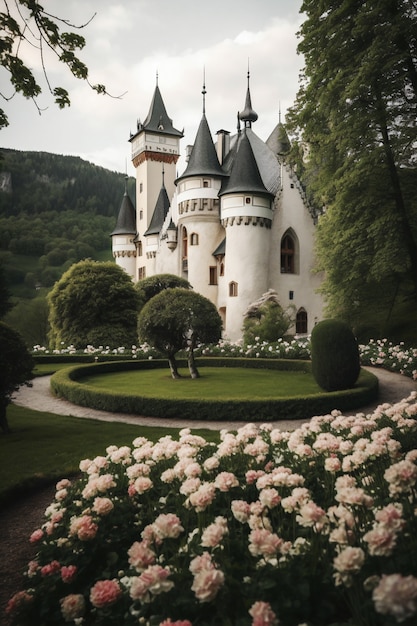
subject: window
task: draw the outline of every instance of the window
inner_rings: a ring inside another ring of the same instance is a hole
[[[182,233],[182,270],[184,274],[188,273],[188,236],[187,229],[183,226]]]
[[[245,203],[247,204],[251,204],[251,198],[249,197],[245,197]]]
[[[224,276],[224,264],[223,261],[220,265],[220,276]]]
[[[139,215],[140,220],[144,219],[143,218],[143,210],[140,210]]]
[[[203,179],[203,187],[206,188],[210,187],[209,180],[205,179]]]
[[[229,283],[229,296],[232,297],[237,297],[238,293],[238,283],[237,283],[233,281]]]
[[[281,273],[295,273],[295,240],[291,234],[287,233],[283,237],[281,241]]]
[[[190,245],[198,245],[199,243],[199,235],[196,233],[192,233],[190,237]]]
[[[142,256],[143,254],[143,248],[142,241],[139,240],[137,243],[138,256]]]
[[[140,193],[144,192],[143,191],[143,184],[141,181],[140,186]]]
[[[212,285],[217,285],[217,267],[215,266],[210,266],[209,271],[209,284]]]
[[[139,268],[138,269],[138,279],[141,280],[145,278],[146,278],[146,267],[144,266]]]
[[[300,308],[297,312],[296,317],[296,333],[299,334],[307,334],[308,330],[308,319],[306,310],[304,308]]]

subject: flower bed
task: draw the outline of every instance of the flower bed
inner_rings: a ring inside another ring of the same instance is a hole
[[[80,462],[81,478],[75,482],[59,481],[54,501],[47,509],[45,523],[30,538],[39,551],[28,567],[26,588],[11,599],[8,610],[16,625],[53,624],[181,626],[273,626],[348,624],[367,626],[415,626],[417,617],[417,421],[417,393],[393,406],[382,405],[372,414],[346,417],[337,412],[312,419],[310,423],[290,433],[264,425],[249,424],[235,433],[222,431],[220,444],[212,444],[184,429],[177,440],[165,436],[155,444],[139,436],[130,447],[109,447],[103,456]]]

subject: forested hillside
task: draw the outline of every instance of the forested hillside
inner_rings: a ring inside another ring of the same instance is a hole
[[[0,148],[0,263],[3,269],[7,285],[15,305],[5,320],[22,333],[29,345],[46,342],[48,328],[47,317],[46,294],[55,282],[73,263],[85,258],[108,260],[112,259],[110,234],[114,227],[125,188],[126,178],[123,173],[113,172],[85,161],[78,157],[65,156],[41,152],[25,152]],[[135,180],[131,177],[128,181],[128,189],[131,199],[135,199]]]
[[[0,259],[5,267],[6,275],[12,293],[30,297],[29,291],[36,286],[50,287],[68,266],[84,257],[99,258],[111,258],[111,243],[109,235],[114,227],[117,214],[124,192],[125,178],[123,174],[110,171],[82,160],[78,157],[64,156],[40,152],[25,152],[1,149],[0,174]],[[130,194],[134,199],[134,179],[128,181]]]

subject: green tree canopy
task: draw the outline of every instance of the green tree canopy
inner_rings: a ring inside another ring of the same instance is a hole
[[[309,184],[315,205],[325,209],[318,226],[318,247],[319,268],[326,272],[323,288],[331,313],[353,320],[371,302],[389,312],[395,297],[411,287],[415,294],[417,290],[417,184],[415,150],[417,138],[417,69],[416,6],[409,0],[380,0],[376,3],[354,0],[347,2],[304,0],[301,10],[307,17],[301,27],[299,50],[305,57],[305,69],[297,100],[289,116],[290,129],[308,146],[308,159],[303,162],[299,159],[300,142],[296,147],[299,175]]]
[[[3,322],[0,322],[0,428],[6,433],[10,432],[6,413],[7,407],[11,401],[14,393],[23,385],[28,385],[33,377],[34,360],[28,351],[20,334]]]
[[[191,289],[190,283],[184,278],[171,274],[157,274],[159,275],[152,276],[139,281],[135,285],[138,294],[139,312],[145,304],[153,297],[165,289],[178,287],[187,289]]]
[[[221,319],[214,304],[203,296],[193,291],[182,288],[167,288],[150,299],[143,308],[139,316],[138,328],[140,338],[156,348],[162,353],[167,356],[173,378],[178,378],[179,374],[175,358],[176,353],[182,349],[187,350],[190,373],[192,378],[199,378],[199,373],[195,365],[193,351],[198,343],[216,343],[221,337],[222,324]]]
[[[32,99],[40,112],[35,98],[43,91],[38,81],[22,54],[25,44],[38,50],[43,71],[47,86],[57,105],[61,108],[71,105],[68,91],[61,86],[53,86],[50,81],[45,63],[45,51],[51,51],[62,64],[66,66],[75,78],[85,80],[93,90],[101,94],[107,94],[106,87],[102,84],[91,84],[88,75],[88,68],[80,59],[78,55],[85,45],[85,38],[77,32],[85,28],[92,18],[87,23],[76,26],[67,20],[48,13],[40,3],[35,0],[15,0],[15,2],[3,2],[4,9],[0,14],[1,33],[0,38],[0,58],[2,66],[9,74],[12,90],[9,94],[3,91],[0,95],[5,101],[10,101],[16,93]],[[8,125],[8,118],[4,110],[0,109],[0,128]]]
[[[82,349],[89,345],[116,348],[122,346],[129,347],[137,342],[136,326],[137,322],[137,296],[131,279],[125,271],[112,262],[102,263],[90,260],[85,260],[71,266],[55,284],[48,296],[50,309],[51,343],[53,347],[60,348],[72,345]]]

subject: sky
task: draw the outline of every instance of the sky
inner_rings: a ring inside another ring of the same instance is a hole
[[[89,23],[79,31],[86,39],[86,46],[78,55],[88,67],[90,82],[104,84],[112,97],[97,94],[83,81],[78,80],[50,54],[44,54],[49,84],[67,88],[72,102],[69,108],[59,109],[48,90],[42,71],[39,51],[33,46],[21,46],[22,58],[34,72],[43,90],[37,101],[41,114],[33,102],[17,94],[10,101],[0,103],[8,116],[10,125],[0,131],[0,147],[77,156],[108,169],[133,175],[134,169],[131,163],[129,137],[136,129],[137,120],[145,121],[157,81],[169,116],[178,130],[184,130],[180,154],[185,155],[186,146],[193,143],[202,114],[202,88],[205,81],[206,117],[213,136],[222,128],[234,133],[237,125],[237,112],[244,109],[249,67],[252,105],[259,117],[252,130],[265,141],[280,118],[285,122],[285,112],[295,101],[303,59],[297,52],[297,32],[303,20],[300,9],[303,0],[141,0],[45,0],[41,3],[46,11],[78,25]],[[8,97],[14,92],[4,68],[0,68],[0,92]],[[181,172],[182,156],[177,169]]]

